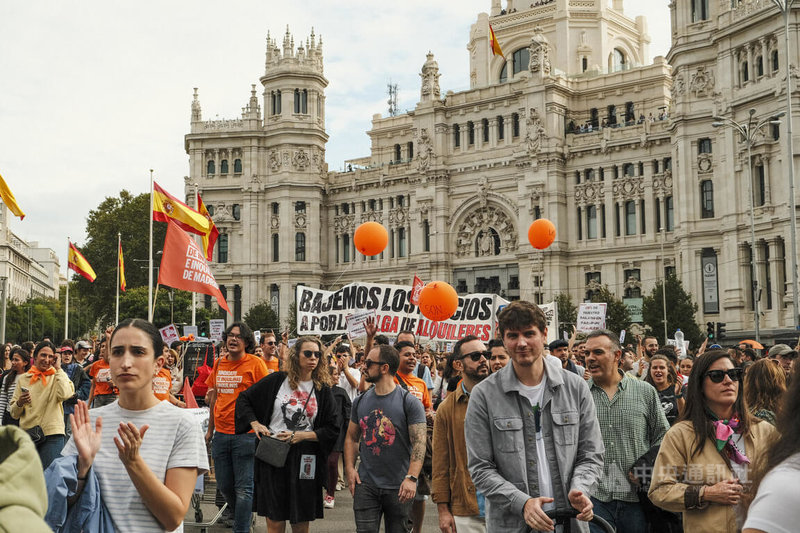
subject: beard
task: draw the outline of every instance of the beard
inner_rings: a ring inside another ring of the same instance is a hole
[[[382,376],[381,374],[375,375],[374,376],[367,373],[365,373],[365,380],[366,382],[374,384],[380,381]]]
[[[474,370],[464,368],[464,375],[468,377],[468,378],[476,383],[481,381],[490,375],[488,371],[489,369],[488,364],[484,367],[480,367]],[[486,368],[487,372],[484,374],[479,373],[478,370],[481,368]]]

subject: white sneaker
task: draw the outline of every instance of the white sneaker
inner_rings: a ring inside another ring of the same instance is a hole
[[[330,496],[325,496],[324,501],[324,508],[329,509],[333,509],[335,504],[334,498]]]

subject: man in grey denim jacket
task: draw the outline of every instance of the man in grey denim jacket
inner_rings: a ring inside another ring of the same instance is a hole
[[[476,489],[486,497],[486,531],[520,532],[553,530],[554,522],[544,514],[549,509],[568,510],[570,506],[579,511],[578,522],[573,521],[573,531],[588,531],[587,522],[593,517],[590,495],[602,472],[604,447],[592,396],[583,379],[563,369],[557,360],[543,356],[547,336],[546,319],[540,308],[528,302],[517,301],[504,308],[499,315],[499,330],[512,362],[473,388],[466,415],[465,430],[469,470]]]

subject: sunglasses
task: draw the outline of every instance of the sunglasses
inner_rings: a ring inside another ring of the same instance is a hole
[[[365,359],[364,363],[367,368],[372,367],[370,366],[374,364],[378,365],[389,364],[382,361],[366,360]]]
[[[264,344],[272,346],[277,344],[276,341],[266,341]]]
[[[477,351],[465,354],[460,357],[459,356],[459,360],[464,359],[468,357],[474,362],[478,362],[482,357],[488,360],[491,358],[491,351],[487,350],[488,351]]]
[[[740,368],[734,368],[726,371],[720,370],[712,370],[707,372],[706,375],[714,383],[721,383],[726,375],[733,381],[741,381],[743,374],[743,370]]]
[[[310,358],[314,357],[315,358],[320,359],[322,355],[322,351],[303,350],[302,353],[305,357]]]

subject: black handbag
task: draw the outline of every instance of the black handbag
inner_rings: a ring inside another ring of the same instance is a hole
[[[274,467],[280,468],[285,466],[286,461],[291,444],[288,440],[282,440],[269,436],[262,436],[257,447],[255,454],[256,458]],[[313,392],[313,387],[308,395],[301,412],[305,412],[310,397]]]
[[[35,445],[38,447],[43,443],[46,437],[41,426],[37,425],[30,428],[26,429],[26,431]]]

